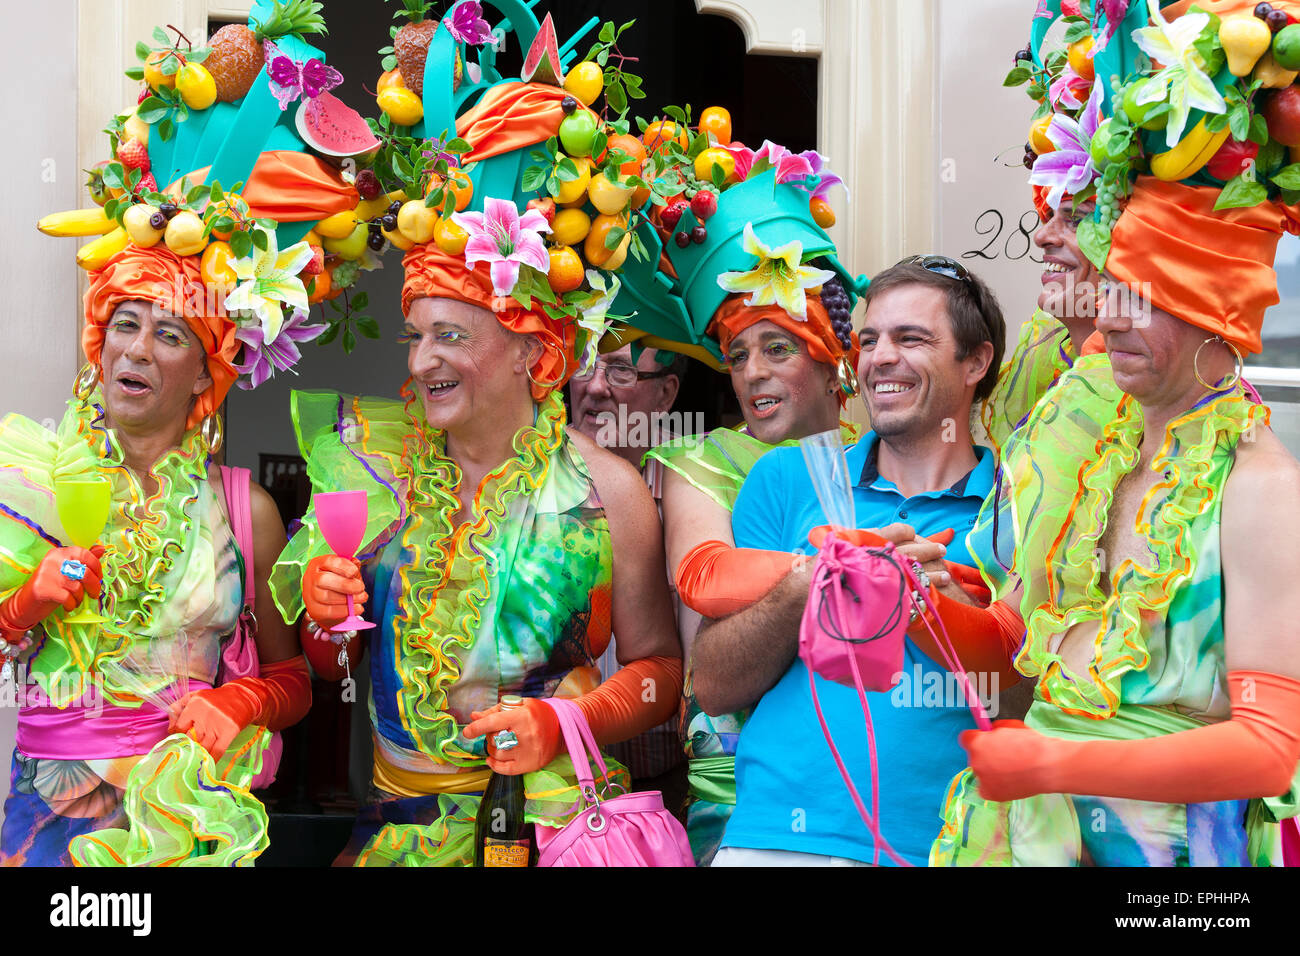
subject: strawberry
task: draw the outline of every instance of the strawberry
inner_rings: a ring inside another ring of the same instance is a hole
[[[135,191],[138,194],[150,192],[158,192],[158,187],[154,176],[150,173],[146,173],[138,182]]]
[[[131,139],[120,143],[117,153],[117,157],[125,169],[140,169],[147,173],[151,168],[146,145],[137,140]]]
[[[301,274],[305,276],[313,276],[321,274],[324,270],[324,252],[322,247],[312,245],[310,247],[313,253],[313,259],[306,264],[302,270]]]
[[[690,208],[690,204],[685,199],[679,199],[669,203],[660,214],[660,219],[662,224],[666,229],[671,230],[676,227],[682,215],[686,209]]]
[[[140,104],[152,94],[152,90],[146,83],[141,89],[138,95],[137,104]]]
[[[700,189],[690,201],[690,207],[697,220],[702,222],[710,217],[717,211],[717,198],[712,191],[705,189]]]

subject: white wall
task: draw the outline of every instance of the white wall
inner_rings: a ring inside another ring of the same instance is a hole
[[[0,262],[0,340],[5,344],[0,384],[0,413],[17,412],[39,420],[56,421],[61,415],[79,364],[78,329],[78,269],[74,263],[78,240],[47,238],[36,231],[33,224],[45,214],[87,205],[77,158],[77,0],[47,0],[39,4],[5,4],[0,12],[0,34],[10,39],[0,66],[0,87],[7,91],[4,177],[0,177],[0,207],[6,239]],[[0,757],[3,761],[0,796],[7,795],[16,710],[0,706]]]

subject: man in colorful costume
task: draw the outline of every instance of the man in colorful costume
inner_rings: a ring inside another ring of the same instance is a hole
[[[82,342],[88,361],[62,422],[53,433],[15,414],[0,422],[0,634],[18,675],[22,700],[0,855],[8,865],[247,865],[267,847],[265,810],[249,789],[270,782],[279,750],[269,733],[299,721],[310,705],[310,682],[294,630],[276,620],[265,581],[285,533],[269,495],[252,484],[249,514],[228,513],[241,477],[212,463],[220,444],[219,407],[232,384],[250,387],[271,371],[263,348],[276,347],[275,368],[290,368],[299,355],[294,343],[324,330],[303,327],[308,293],[298,273],[313,257],[307,243],[291,244],[313,221],[352,207],[358,197],[332,167],[290,145],[265,74],[238,102],[196,107],[187,122],[212,134],[203,141],[189,129],[169,139],[133,116],[114,137],[118,160],[104,174],[123,191],[104,208],[93,230],[107,234],[82,250],[78,261],[91,270]],[[94,549],[70,547],[69,513],[57,505],[68,481],[101,481],[112,491]],[[85,595],[101,599],[102,623],[80,623],[71,615]],[[43,219],[42,228],[60,235],[98,210]],[[152,173],[170,180],[167,170],[201,170],[159,194]],[[214,192],[222,181],[245,183],[239,196]],[[310,50],[298,35],[284,35],[286,48]],[[254,278],[273,269],[276,286],[258,285]],[[186,229],[153,228],[153,215]],[[278,233],[264,226],[271,215],[286,225]],[[297,28],[320,22],[313,8]],[[211,231],[227,231],[231,242],[208,238]],[[209,263],[223,255],[221,272]]]
[[[1105,273],[1119,282],[1096,323],[1110,355],[1080,358],[1006,445],[1001,494],[988,502],[970,542],[1001,603],[1022,613],[1027,634],[1014,659],[1018,671],[1040,679],[1026,722],[998,723],[990,733],[963,736],[972,767],[953,780],[932,864],[1267,865],[1280,861],[1278,821],[1295,815],[1300,749],[1300,649],[1294,635],[1300,467],[1267,427],[1268,412],[1240,382],[1242,353],[1259,351],[1264,310],[1278,300],[1272,261],[1282,232],[1296,232],[1296,211],[1275,201],[1265,165],[1258,195],[1235,203],[1207,181],[1157,155],[1109,230]],[[1147,43],[1172,35],[1169,23],[1209,36],[1216,26],[1203,13],[1154,9],[1138,37]],[[1224,18],[1219,30],[1253,14],[1241,5],[1212,4]]]
[[[411,348],[406,403],[320,393],[295,393],[294,418],[315,491],[366,489],[369,515],[359,554],[365,568],[329,554],[313,508],[276,566],[272,586],[287,618],[304,605],[313,624],[327,629],[347,616],[346,596],[374,597],[370,708],[375,750],[372,796],[340,861],[366,865],[470,865],[475,813],[491,771],[525,775],[528,820],[551,828],[567,823],[579,794],[553,711],[540,698],[573,697],[601,744],[623,740],[662,722],[676,709],[681,683],[680,651],[671,620],[654,503],[634,468],[566,427],[560,388],[578,365],[577,301],[591,308],[616,281],[609,273],[588,272],[588,291],[551,309],[538,284],[548,282],[544,215],[524,206],[518,171],[530,148],[554,135],[563,117],[564,90],[540,84],[499,81],[456,121],[475,195],[451,220],[467,232],[458,247],[414,241],[404,259],[403,309]],[[611,626],[618,628],[621,670],[602,685],[595,662],[609,641]],[[323,673],[341,675],[329,643],[311,642],[306,650]],[[525,706],[504,712],[496,704],[503,693],[524,696]],[[358,641],[347,640],[348,666],[359,657]],[[519,741],[510,751],[495,749],[506,733]],[[504,197],[485,194],[488,184],[510,191]]]

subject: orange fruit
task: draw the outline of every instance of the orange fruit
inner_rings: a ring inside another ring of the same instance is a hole
[[[315,281],[314,291],[309,294],[308,299],[309,304],[316,304],[333,297],[332,292],[332,269],[326,267],[322,272],[312,277]],[[336,296],[340,290],[333,290]]]
[[[167,51],[155,51],[149,55],[144,66],[144,80],[155,90],[165,87],[170,89],[175,87],[177,75],[176,71],[166,76],[162,71],[163,60],[168,57]],[[184,59],[178,54],[173,54],[183,63]]]
[[[399,70],[395,68],[395,69],[382,73],[377,82],[376,94],[381,93],[390,87],[394,87],[407,88]]]
[[[813,219],[820,228],[827,229],[834,225],[836,221],[836,215],[827,201],[821,198],[813,197],[810,202],[810,209]]]
[[[584,279],[584,271],[582,261],[576,252],[568,245],[552,246],[548,251],[549,260],[548,283],[553,291],[560,294],[575,290],[581,285]]]
[[[606,249],[605,242],[611,230],[617,228],[626,228],[628,224],[627,219],[622,215],[614,215],[600,214],[595,217],[590,230],[585,238],[583,250],[586,261],[596,268],[605,266],[616,250]]]
[[[469,237],[468,232],[449,217],[440,217],[434,228],[434,241],[440,250],[449,255],[459,255],[463,253]]]
[[[233,290],[238,283],[238,278],[233,267],[234,256],[229,244],[223,241],[210,242],[203,252],[200,263],[201,279],[206,286],[213,287],[220,286],[227,290]]]
[[[1052,118],[1051,114],[1047,114],[1035,120],[1031,123],[1029,138],[1030,145],[1034,152],[1040,155],[1055,151],[1056,147],[1047,136],[1047,130]]]
[[[1093,48],[1093,38],[1089,35],[1069,45],[1067,50],[1069,67],[1085,81],[1092,81],[1095,75],[1094,62],[1088,55]]]
[[[678,142],[683,150],[689,149],[689,140],[688,131],[672,121],[657,121],[649,125],[643,134],[642,139],[648,151],[655,152],[662,150],[668,141],[674,139]]]
[[[724,145],[730,143],[732,135],[732,123],[729,111],[722,107],[715,106],[704,109],[699,118],[699,132],[711,134],[713,144]]]
[[[236,214],[231,208],[228,200],[224,199],[217,205],[217,216],[228,216],[232,218],[236,218]],[[231,231],[220,231],[214,228],[210,234],[213,239],[222,240],[228,240],[231,236]]]
[[[618,170],[622,176],[635,175],[641,176],[642,165],[647,157],[646,148],[640,140],[629,134],[618,134],[609,138],[606,145],[609,150],[619,150],[630,155],[635,158],[620,165]]]
[[[471,202],[473,194],[473,186],[469,176],[465,170],[453,167],[448,172],[452,183],[447,187],[455,197],[455,211],[460,212],[465,210]],[[443,177],[436,174],[431,178],[430,183],[425,195],[427,196],[442,185]]]

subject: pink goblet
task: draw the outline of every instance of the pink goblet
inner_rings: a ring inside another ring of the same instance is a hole
[[[313,501],[317,521],[326,541],[336,555],[353,558],[362,541],[367,521],[367,506],[365,491],[341,491],[314,494]],[[348,618],[331,628],[332,633],[368,629],[376,626],[355,615],[353,596],[348,593],[347,600],[349,614]]]

